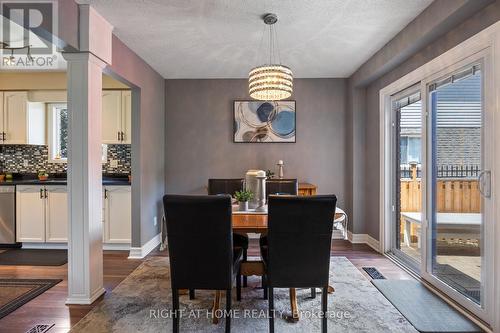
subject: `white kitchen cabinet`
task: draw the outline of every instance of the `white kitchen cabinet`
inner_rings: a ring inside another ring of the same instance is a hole
[[[16,210],[17,242],[49,242],[62,243],[67,242],[68,228],[67,187],[54,185],[48,186],[30,185],[16,186]]]
[[[105,186],[104,189],[105,204],[104,215],[104,243],[131,243],[131,186]]]
[[[26,144],[28,135],[27,128],[28,121],[27,108],[27,92],[4,92],[3,122],[2,137],[2,143],[7,144]]]
[[[45,242],[45,209],[44,186],[16,186],[16,238],[18,242]]]
[[[132,127],[131,122],[132,116],[131,95],[131,91],[122,91],[122,133],[123,131],[122,138],[122,143],[127,144],[131,144],[131,139]]]
[[[46,195],[45,220],[45,241],[48,242],[57,242],[55,243],[67,242],[68,238],[68,203],[67,186],[57,186],[46,186],[44,190],[46,190],[45,195]]]
[[[0,93],[0,144],[45,144],[45,109],[43,104],[39,103],[33,103],[29,109],[28,94],[26,91],[5,91]]]
[[[108,90],[103,92],[102,99],[102,142],[105,144],[131,144],[131,91],[112,90]]]
[[[121,121],[121,103],[122,105],[121,91],[103,91],[102,98],[102,142],[105,144],[113,144],[120,143]]]

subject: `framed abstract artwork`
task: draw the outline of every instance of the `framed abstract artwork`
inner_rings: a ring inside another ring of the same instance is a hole
[[[239,143],[292,143],[296,142],[296,101],[274,101],[270,102],[256,101],[234,101],[234,142]]]

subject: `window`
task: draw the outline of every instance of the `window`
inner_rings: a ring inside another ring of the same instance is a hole
[[[49,155],[49,162],[56,163],[66,163],[68,156],[68,130],[69,122],[67,104],[48,104],[47,111],[48,109],[49,135],[49,145],[48,149]],[[107,163],[107,145],[103,144],[102,147],[102,162]]]
[[[54,163],[67,161],[68,147],[68,112],[66,104],[48,104],[49,126],[49,161]]]
[[[400,162],[403,166],[413,162],[420,164],[421,160],[420,159],[421,151],[420,153],[421,145],[421,137],[402,136],[400,139],[400,156],[401,160]]]

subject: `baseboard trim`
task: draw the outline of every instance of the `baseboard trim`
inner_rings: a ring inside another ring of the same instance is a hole
[[[379,241],[367,234],[353,234],[353,233],[349,231],[347,232],[348,240],[353,244],[366,244],[372,248],[376,251],[380,253],[380,245]]]
[[[99,288],[101,289],[96,290],[90,298],[84,297],[83,296],[79,297],[80,296],[72,297],[68,297],[66,300],[65,304],[68,305],[88,305],[93,303],[102,295],[107,291],[103,288]]]
[[[161,240],[161,234],[159,233],[141,247],[130,247],[130,251],[128,259],[142,259],[145,257],[160,244]]]
[[[67,250],[68,246],[67,247],[67,243],[27,243],[23,242],[22,245],[21,249],[60,249]]]
[[[67,250],[68,248],[67,243],[22,243],[22,249],[56,249]],[[103,243],[103,250],[110,251],[128,251],[131,249],[130,244],[124,244]]]
[[[108,244],[103,244],[103,250],[110,251],[130,251],[131,247],[129,243],[106,243]]]

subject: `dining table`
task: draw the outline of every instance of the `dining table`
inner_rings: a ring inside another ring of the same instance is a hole
[[[267,206],[260,207],[260,209],[251,209],[243,211],[240,211],[238,205],[234,204],[232,207],[232,226],[233,232],[244,234],[252,233],[259,234],[266,234],[268,227],[268,213]],[[242,262],[240,267],[241,275],[245,276],[249,276],[253,275],[258,276],[263,276],[265,273],[265,269],[262,260],[248,260]],[[299,315],[296,290],[295,288],[289,288],[291,312],[289,320],[294,322],[299,320]],[[334,215],[331,220],[333,224],[340,222],[346,219],[346,214],[342,209],[337,207]],[[212,310],[214,315],[212,316],[214,324],[218,322],[217,316],[215,316],[216,311],[220,308],[220,291],[216,291],[216,293]],[[334,288],[329,285],[328,290],[329,294],[334,292]]]

